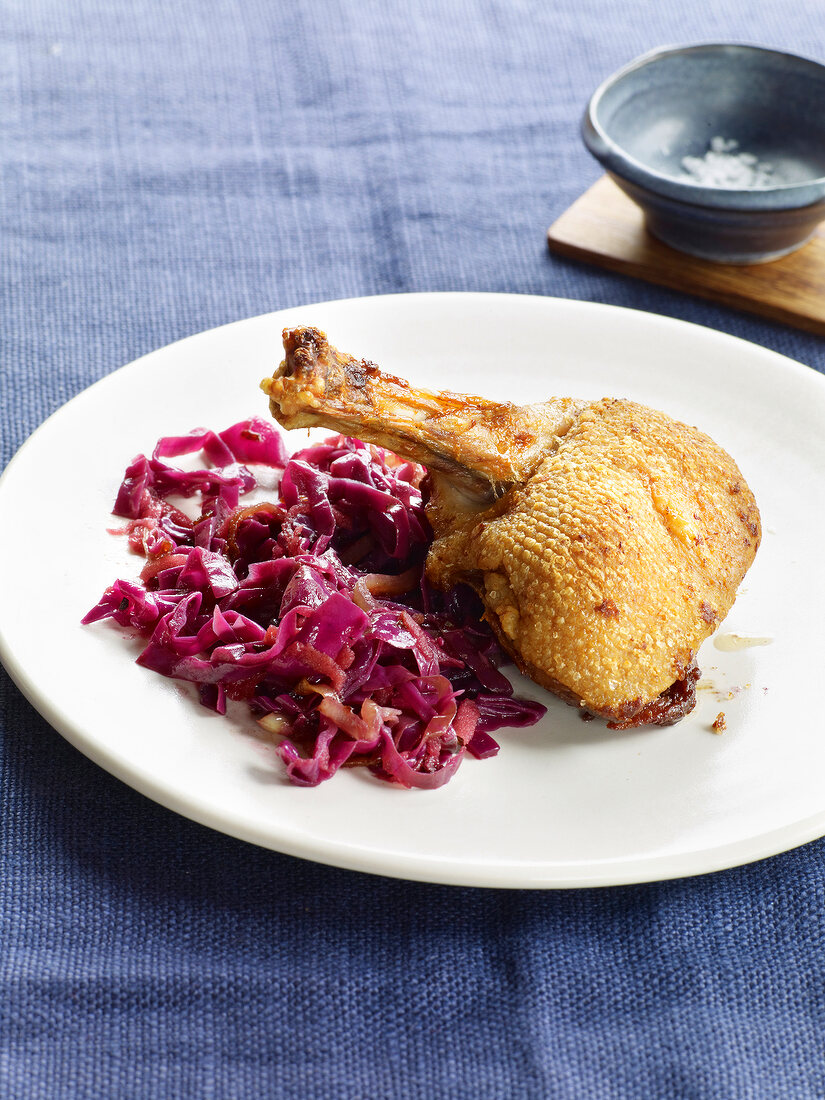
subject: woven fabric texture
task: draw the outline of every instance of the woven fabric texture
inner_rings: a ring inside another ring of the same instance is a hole
[[[693,321],[752,340],[825,371],[825,343],[812,336],[548,255],[544,230],[599,174],[577,132],[585,101],[602,78],[639,53],[665,43],[727,39],[825,55],[825,20],[821,0],[785,4],[659,0],[331,0],[9,0],[0,23],[0,303],[2,309],[0,439],[2,464],[48,415],[92,382],[147,351],[223,322],[308,302],[392,291],[474,290],[540,294],[613,303]],[[825,841],[754,865],[695,879],[634,887],[545,893],[438,887],[380,879],[306,863],[230,840],[156,806],[94,766],[55,734],[2,673],[0,686],[0,1094],[5,1100],[355,1098],[592,1098],[809,1098],[825,1096]],[[4,539],[15,538],[15,516],[1,517]]]

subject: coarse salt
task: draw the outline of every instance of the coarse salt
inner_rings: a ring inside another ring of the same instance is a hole
[[[776,183],[773,165],[760,160],[753,154],[740,150],[738,141],[717,136],[711,139],[708,151],[702,156],[684,156],[681,161],[682,168],[691,180],[703,185],[731,189],[747,189],[768,188]]]

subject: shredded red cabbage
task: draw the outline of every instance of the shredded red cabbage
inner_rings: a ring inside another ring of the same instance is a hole
[[[203,705],[224,714],[228,699],[242,700],[277,746],[289,778],[298,785],[316,785],[344,766],[366,765],[377,777],[409,787],[435,788],[449,780],[467,754],[483,759],[499,752],[492,730],[534,724],[546,710],[540,703],[514,698],[511,684],[497,667],[504,659],[473,591],[461,586],[443,594],[429,587],[421,573],[432,535],[424,512],[425,469],[360,441],[337,436],[288,457],[276,427],[254,417],[217,434],[204,430],[159,440],[150,458],[140,454],[128,467],[113,512],[126,519],[130,546],[148,560],[138,580],[117,580],[82,620],[86,624],[108,617],[148,638],[137,663],[162,674],[196,684]],[[262,483],[278,485],[277,500],[243,504],[240,499]],[[169,497],[198,497],[199,517],[194,521],[169,502]],[[164,460],[200,451],[202,467],[185,471]]]

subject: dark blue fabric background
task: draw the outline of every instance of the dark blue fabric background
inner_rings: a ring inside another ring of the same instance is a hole
[[[222,322],[315,300],[398,291],[483,290],[544,294],[614,303],[679,317],[737,334],[825,370],[825,343],[811,336],[547,255],[544,230],[600,173],[579,142],[578,123],[587,96],[605,75],[643,50],[671,41],[749,40],[825,59],[823,1],[673,0],[407,0],[393,3],[310,0],[7,0],[0,19],[0,271],[3,463],[46,416],[89,383],[150,349]],[[304,863],[228,839],[159,808],[95,767],[56,735],[3,676],[0,682],[0,1097],[22,1098],[267,1098],[823,1098],[825,842],[755,865],[696,879],[628,888],[540,893],[445,888],[380,879]],[[2,538],[15,537],[14,517],[2,516]]]

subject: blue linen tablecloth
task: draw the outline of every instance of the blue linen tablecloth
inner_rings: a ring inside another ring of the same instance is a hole
[[[694,879],[633,887],[543,893],[427,886],[326,868],[239,843],[157,807],[92,764],[52,731],[3,674],[0,755],[0,1096],[4,1098],[489,1098],[803,1098],[824,1096],[825,841],[743,868]],[[548,255],[544,230],[600,173],[579,142],[582,105],[598,82],[625,61],[661,43],[723,39],[756,42],[824,58],[825,20],[821,0],[782,4],[595,0],[413,0],[351,4],[343,0],[181,0],[31,0],[4,5],[0,28],[0,269],[3,463],[46,416],[88,384],[152,348],[227,321],[311,301],[399,291],[474,290],[543,294],[613,303],[687,319],[750,339],[824,370],[825,343],[812,336]],[[16,538],[15,517],[2,516],[3,538]]]

